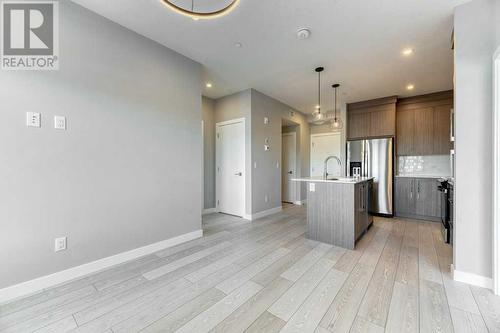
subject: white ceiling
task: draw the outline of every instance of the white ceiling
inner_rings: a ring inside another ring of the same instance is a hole
[[[331,109],[333,103],[331,83],[341,83],[340,94],[343,102],[352,102],[392,95],[407,96],[452,89],[453,61],[450,39],[453,26],[453,11],[454,7],[469,0],[241,0],[237,8],[228,15],[212,20],[193,20],[173,12],[157,0],[72,0],[77,3],[203,64],[205,69],[204,79],[213,83],[212,89],[204,88],[204,95],[216,98],[249,88],[253,88],[284,102],[303,112],[312,112],[317,99],[317,77],[313,69],[320,65],[325,67],[323,78],[323,109]],[[309,27],[313,35],[307,40],[299,40],[296,36],[297,28]],[[402,57],[401,50],[406,47],[411,47],[416,51],[412,57]],[[410,82],[416,87],[411,93],[405,89]],[[234,47],[236,42],[244,44],[241,48]],[[228,0],[211,0],[224,2]]]

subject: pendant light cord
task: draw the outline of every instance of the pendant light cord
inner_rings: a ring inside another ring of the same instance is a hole
[[[335,89],[334,94],[334,112],[335,116],[333,117],[335,117],[334,121],[337,121],[337,103],[336,105],[337,99],[337,89],[335,86],[334,91]]]
[[[321,114],[321,72],[318,72],[318,114]]]

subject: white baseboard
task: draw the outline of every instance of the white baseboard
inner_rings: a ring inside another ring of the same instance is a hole
[[[202,215],[205,215],[215,213],[217,212],[215,206],[214,208],[210,208],[204,209]]]
[[[103,270],[112,266],[126,262],[161,250],[170,247],[192,240],[199,238],[203,236],[203,230],[196,230],[196,231],[188,233],[152,244],[91,262],[38,278],[15,285],[0,289],[0,304],[25,296],[29,295],[60,284]]]
[[[282,211],[282,206],[280,206],[278,207],[272,208],[267,210],[252,214],[246,214],[242,217],[245,219],[250,220],[254,220],[262,218],[267,216],[270,215],[278,213]]]
[[[296,201],[292,204],[296,205],[301,206],[306,204],[307,200],[298,200],[300,201]]]
[[[493,280],[494,279],[470,273],[456,270],[452,267],[453,271],[453,279],[456,281],[461,282],[480,287],[490,289],[494,288],[493,287]]]

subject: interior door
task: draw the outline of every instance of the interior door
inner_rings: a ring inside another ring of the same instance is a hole
[[[292,203],[296,200],[295,195],[295,183],[291,179],[296,178],[296,137],[295,133],[287,133],[282,136],[282,202]]]
[[[341,133],[327,133],[329,134],[311,135],[311,156],[310,160],[311,164],[311,177],[322,177],[324,174],[324,163],[326,158],[330,156],[336,156],[341,160],[343,160],[341,146]],[[341,166],[333,159],[329,161],[327,173],[332,176],[342,176],[343,172]]]
[[[239,216],[243,216],[245,212],[245,126],[243,121],[228,123],[230,124],[217,125],[217,132],[216,136],[217,143],[216,147],[217,165],[217,206],[219,212]]]

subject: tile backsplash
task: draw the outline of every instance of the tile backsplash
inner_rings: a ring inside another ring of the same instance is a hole
[[[450,162],[450,155],[428,155],[426,156],[399,156],[397,163],[398,175],[421,175],[444,176],[450,176],[451,171]]]

